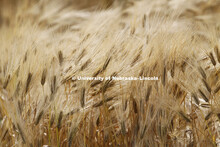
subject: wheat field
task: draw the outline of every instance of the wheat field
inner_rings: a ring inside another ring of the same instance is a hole
[[[203,147],[220,146],[220,0],[214,0],[19,0],[0,0],[0,147],[100,147],[104,146],[141,147]],[[117,80],[111,77],[139,77],[138,81],[125,79]],[[154,77],[154,80],[140,80],[145,77]],[[87,80],[79,79],[88,76]]]

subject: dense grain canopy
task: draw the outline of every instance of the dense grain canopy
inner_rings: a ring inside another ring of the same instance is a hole
[[[220,0],[214,0],[68,0],[0,0],[0,146],[32,147],[41,146],[72,147],[95,146],[148,146],[152,147],[157,146],[220,146],[219,126],[220,116],[220,50]]]

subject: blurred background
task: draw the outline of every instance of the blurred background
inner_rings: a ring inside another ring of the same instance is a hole
[[[53,25],[55,21],[55,18],[59,18],[64,17],[68,19],[67,21],[71,21],[68,24],[74,25],[72,24],[80,23],[80,19],[84,18],[80,16],[85,15],[81,12],[95,12],[102,11],[108,9],[115,8],[119,8],[122,16],[127,15],[127,8],[132,7],[133,11],[129,13],[132,14],[141,11],[138,7],[133,7],[138,2],[143,2],[143,7],[146,7],[146,10],[142,9],[144,11],[151,11],[151,14],[157,14],[154,12],[160,12],[165,18],[167,11],[171,10],[176,13],[178,13],[180,17],[188,18],[192,18],[195,20],[200,20],[215,23],[219,23],[218,18],[220,18],[220,0],[152,0],[154,1],[148,0],[19,0],[0,0],[0,28],[4,23],[4,26],[9,26],[13,24],[23,24],[18,21],[22,20],[23,21],[30,20],[35,23],[44,24],[44,26]],[[148,5],[150,6],[151,10],[147,10]],[[75,21],[72,21],[74,17]]]
[[[56,3],[59,8],[59,5],[62,6],[60,9],[63,9],[67,7],[69,8],[70,6],[72,9],[79,10],[85,9],[88,10],[100,10],[108,8],[114,5],[123,4],[123,3],[128,0],[61,0],[63,1],[57,0],[20,0],[22,1],[16,0],[0,0],[0,25],[2,25],[2,23],[10,24],[10,19],[16,15],[18,11],[22,11],[23,14],[28,8],[29,8],[36,5],[40,7],[41,11],[45,9],[43,8],[52,3],[54,4]]]

